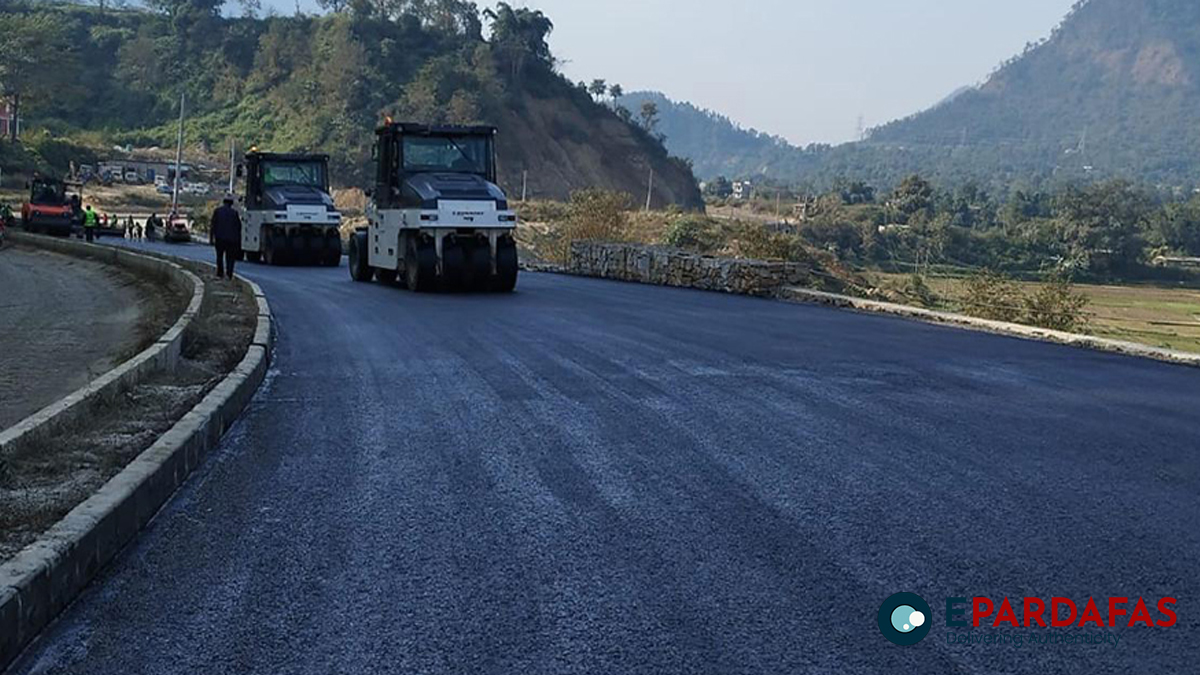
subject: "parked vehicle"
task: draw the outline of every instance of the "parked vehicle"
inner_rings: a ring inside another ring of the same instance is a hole
[[[192,226],[187,216],[178,214],[170,214],[167,218],[163,234],[163,241],[171,243],[187,243],[191,241]]]
[[[192,195],[206,195],[211,193],[211,188],[208,184],[200,183],[187,182],[182,184],[181,189],[181,193]]]

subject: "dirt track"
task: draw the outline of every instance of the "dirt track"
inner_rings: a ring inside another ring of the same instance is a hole
[[[19,247],[0,249],[0,429],[8,427],[83,385],[135,352],[141,339],[139,328],[143,296],[136,278],[98,263]]]

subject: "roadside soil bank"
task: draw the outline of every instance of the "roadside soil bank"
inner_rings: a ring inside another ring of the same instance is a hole
[[[208,266],[187,266],[207,284],[202,309],[186,333],[179,367],[175,373],[159,373],[90,415],[87,420],[11,457],[0,457],[0,563],[12,557],[121,470],[179,420],[236,366],[252,341],[257,319],[257,305],[250,287],[239,282],[217,280]]]
[[[144,349],[166,331],[182,311],[186,299],[169,297],[151,281],[114,266],[26,247],[9,246],[0,251],[0,429],[7,428],[75,390]]]

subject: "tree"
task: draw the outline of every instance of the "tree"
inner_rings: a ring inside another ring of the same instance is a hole
[[[733,190],[732,182],[723,175],[721,175],[706,184],[705,189],[706,194],[718,198],[723,199],[727,198],[732,194]]]
[[[898,210],[903,214],[910,217],[930,210],[933,204],[934,189],[930,183],[918,175],[911,175],[903,180],[894,190],[891,197],[890,205]]]
[[[242,9],[243,17],[254,18],[258,16],[262,9],[262,5],[261,0],[238,0],[238,3]]]
[[[868,204],[874,202],[875,198],[875,188],[863,181],[838,181],[835,185],[835,189],[838,193],[842,203],[848,205]]]
[[[1187,202],[1170,204],[1164,209],[1156,212],[1150,223],[1149,239],[1153,245],[1170,254],[1192,256],[1200,256],[1200,197],[1194,197]]]
[[[594,79],[588,87],[589,92],[595,99],[603,99],[608,92],[608,87],[606,81],[603,79]]]
[[[221,8],[226,0],[144,0],[144,4],[150,8],[165,14],[175,19],[185,15],[218,16]]]
[[[19,117],[26,106],[49,102],[58,94],[75,61],[75,51],[68,37],[68,31],[61,18],[47,13],[0,14],[0,89],[0,94],[11,100],[14,119]],[[18,139],[15,123],[9,132],[13,143]]]
[[[618,84],[612,84],[609,88],[609,94],[615,102],[616,101],[623,97],[624,93],[623,87]]]
[[[651,101],[644,101],[640,110],[640,116],[643,128],[651,133],[654,130],[658,123],[659,110],[656,104]]]
[[[1055,204],[1061,239],[1068,251],[1072,262],[1077,266],[1090,268],[1094,272],[1107,273],[1125,271],[1139,263],[1143,252],[1142,232],[1155,205],[1147,193],[1128,182],[1120,180],[1081,188],[1069,187],[1059,195]]]
[[[465,0],[408,0],[406,9],[401,10],[418,17],[425,26],[443,34],[464,36],[474,40],[482,40],[482,23],[476,3]]]
[[[508,66],[511,79],[516,80],[521,76],[529,60],[546,67],[553,66],[553,57],[546,39],[553,30],[553,23],[539,10],[532,10],[524,8],[515,9],[506,2],[500,2],[495,9],[486,9],[483,16],[491,22],[492,34],[491,42],[497,54],[497,58]]]
[[[317,0],[317,4],[323,9],[336,13],[340,13],[350,7],[350,0]]]

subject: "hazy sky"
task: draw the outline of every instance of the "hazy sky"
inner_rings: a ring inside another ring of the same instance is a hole
[[[1075,0],[743,0],[516,0],[510,4],[541,9],[556,23],[550,42],[556,56],[567,61],[563,71],[574,80],[600,78],[623,85],[626,90],[659,89],[669,96],[721,112],[745,126],[780,135],[798,144],[852,140],[860,114],[868,127],[916,112],[938,101],[962,85],[979,82],[1001,61],[1021,51],[1026,43],[1048,35]],[[285,12],[295,11],[295,0],[265,0]],[[301,7],[312,7],[311,0],[301,0]]]

